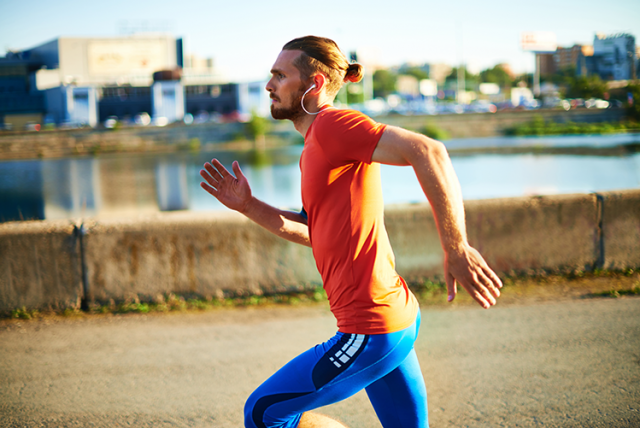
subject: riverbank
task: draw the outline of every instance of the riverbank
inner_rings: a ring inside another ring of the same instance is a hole
[[[252,150],[258,146],[250,138],[245,123],[208,123],[188,126],[177,124],[165,127],[133,127],[114,130],[96,129],[45,130],[38,132],[0,132],[0,160],[94,156],[109,153],[166,153],[186,151],[201,151]],[[585,109],[568,111],[548,109],[542,110],[490,113],[454,114],[431,116],[407,116],[395,115],[374,117],[379,122],[402,127],[421,133],[428,127],[439,128],[453,139],[504,136],[513,127],[529,123],[538,117],[546,121],[584,123],[604,123],[621,122],[626,118],[624,109]],[[260,148],[265,148],[296,144],[302,144],[303,140],[288,121],[273,121],[270,130]]]
[[[582,123],[570,121],[562,122],[556,122],[553,120],[546,120],[541,116],[537,116],[531,122],[519,124],[511,128],[506,130],[506,135],[515,136],[537,136],[560,135],[581,135],[608,134],[632,132],[636,133],[640,131],[640,125],[633,121],[608,122],[592,123]]]

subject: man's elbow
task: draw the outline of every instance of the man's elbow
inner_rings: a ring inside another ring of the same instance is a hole
[[[422,159],[426,158],[435,159],[441,159],[449,157],[448,152],[444,144],[439,141],[423,135],[420,135],[419,143],[417,145],[415,152],[416,156]]]

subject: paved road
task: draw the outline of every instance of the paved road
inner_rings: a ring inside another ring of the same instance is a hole
[[[325,306],[266,309],[238,309],[195,314],[96,317],[0,323],[0,427],[110,427],[129,426],[152,427],[242,427],[242,404],[252,389],[291,357],[331,335],[336,324]],[[499,305],[487,311],[468,306],[424,308],[422,333],[416,346],[427,382],[431,427],[640,427],[640,297],[613,299],[575,299],[558,302],[535,302]],[[363,393],[323,410],[354,427],[375,428],[380,426]]]

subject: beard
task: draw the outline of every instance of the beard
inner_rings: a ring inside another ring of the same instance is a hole
[[[301,106],[302,99],[304,91],[304,85],[301,85],[297,94],[293,98],[289,106],[281,107],[276,108],[274,104],[271,104],[270,110],[273,118],[277,120],[289,120],[294,121],[306,115]],[[281,99],[276,98],[277,102]]]

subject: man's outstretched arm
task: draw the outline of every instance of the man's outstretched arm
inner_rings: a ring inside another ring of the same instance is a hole
[[[372,161],[384,164],[406,166],[412,166],[427,198],[431,204],[445,257],[445,274],[450,302],[457,293],[456,283],[462,285],[481,306],[488,308],[496,303],[496,298],[500,296],[501,281],[489,267],[478,251],[471,247],[467,241],[463,201],[459,183],[447,152],[443,144],[428,137],[395,127],[388,126],[382,136],[372,156]]]
[[[206,181],[201,183],[201,187],[217,199],[228,208],[239,212],[271,232],[287,240],[311,247],[308,233],[307,218],[300,213],[282,210],[278,209],[263,202],[252,196],[251,189],[246,178],[235,160],[232,166],[235,176],[228,171],[216,158],[205,164],[199,175]]]

